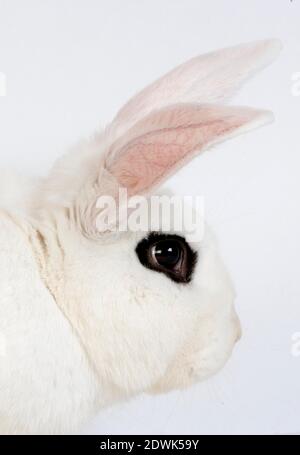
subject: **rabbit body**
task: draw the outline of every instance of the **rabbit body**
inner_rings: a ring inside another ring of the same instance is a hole
[[[40,274],[34,246],[32,240],[35,234],[23,213],[29,199],[21,201],[20,194],[32,193],[33,181],[25,182],[25,187],[20,188],[20,179],[16,178],[16,190],[14,196],[11,184],[14,177],[10,176],[10,196],[16,198],[14,208],[21,212],[12,214],[4,208],[0,209],[0,293],[1,297],[0,310],[0,434],[10,433],[23,434],[45,432],[60,432],[67,427],[70,431],[78,425],[78,419],[84,420],[90,416],[97,402],[97,383],[93,372],[87,360],[85,353],[70,324],[56,304],[54,299],[42,280]],[[5,206],[7,202],[0,199],[0,206]],[[5,179],[1,179],[3,187]]]

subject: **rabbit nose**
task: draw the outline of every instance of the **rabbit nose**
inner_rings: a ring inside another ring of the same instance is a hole
[[[236,332],[235,342],[237,342],[241,339],[242,335],[242,331],[241,324],[239,319],[236,314],[235,316],[235,320]]]
[[[242,330],[240,321],[234,309],[233,314],[233,321],[235,329],[235,342],[238,342],[241,338],[242,334]]]
[[[237,332],[235,342],[237,342],[241,339],[242,335],[242,330],[240,322],[238,320],[237,328]]]

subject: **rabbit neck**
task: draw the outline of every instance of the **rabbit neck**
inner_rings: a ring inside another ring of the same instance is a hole
[[[50,211],[39,215],[40,221],[33,224],[30,239],[35,258],[37,263],[42,281],[51,294],[59,310],[68,321],[81,347],[85,354],[86,359],[93,374],[97,379],[99,388],[99,408],[110,404],[123,398],[123,393],[109,381],[103,379],[102,365],[97,362],[89,345],[86,341],[86,333],[85,326],[80,317],[78,309],[83,298],[81,295],[70,295],[70,288],[67,284],[68,277],[66,263],[70,263],[70,252],[75,244],[80,248],[80,244],[77,238],[77,233],[70,218],[72,216],[70,211],[62,209],[60,210]],[[101,351],[101,342],[97,349]]]

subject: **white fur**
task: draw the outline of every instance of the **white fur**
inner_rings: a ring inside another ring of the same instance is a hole
[[[115,180],[110,181],[103,159],[111,143],[119,137],[126,125],[119,121],[123,116],[128,118],[127,129],[133,116],[131,105],[128,113],[125,107],[114,126],[81,145],[57,164],[47,180],[41,181],[23,179],[1,174],[0,193],[0,432],[5,434],[72,433],[100,408],[143,392],[156,393],[187,386],[210,376],[223,366],[240,334],[240,326],[233,307],[234,293],[230,279],[219,256],[215,238],[207,227],[203,241],[192,246],[198,251],[199,258],[192,282],[185,286],[172,282],[165,275],[145,269],[137,259],[135,248],[143,233],[123,233],[114,238],[107,236],[95,240],[86,229],[90,204],[100,192],[109,191]],[[277,45],[269,42],[244,47],[252,59],[247,59],[242,49],[216,53],[215,58],[206,56],[204,62],[213,62],[220,69],[230,54],[230,73],[226,73],[225,96],[231,87],[237,84],[252,71],[261,65],[263,55],[268,59]],[[207,87],[217,88],[211,98],[220,98],[221,91],[209,77],[208,67],[205,76]],[[258,65],[254,65],[256,51],[258,58]],[[233,83],[228,84],[229,74]],[[236,81],[234,68],[236,59]],[[217,84],[221,77],[218,73]]]

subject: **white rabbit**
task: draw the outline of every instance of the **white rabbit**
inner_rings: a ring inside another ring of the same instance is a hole
[[[143,392],[154,393],[184,387],[211,376],[224,365],[240,335],[240,325],[233,306],[234,294],[231,282],[219,256],[213,236],[207,227],[202,242],[189,245],[184,232],[156,233],[146,232],[100,233],[95,223],[99,212],[96,202],[100,195],[116,196],[120,187],[126,188],[131,196],[138,194],[151,195],[166,179],[203,150],[217,143],[270,121],[273,116],[268,112],[250,108],[221,105],[221,101],[227,100],[244,80],[271,61],[278,53],[280,46],[277,41],[267,40],[226,49],[195,58],[177,68],[134,97],[121,110],[106,130],[80,145],[57,163],[47,179],[36,181],[7,177],[0,180],[0,432],[6,434],[70,433],[75,431],[101,408]]]

